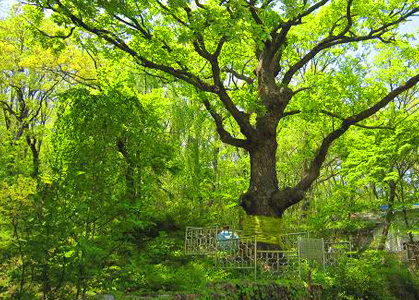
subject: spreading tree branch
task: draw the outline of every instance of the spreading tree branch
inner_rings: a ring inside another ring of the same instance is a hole
[[[222,118],[215,110],[212,106],[210,102],[206,97],[204,100],[203,98],[203,104],[214,120],[216,125],[217,131],[220,136],[221,141],[227,144],[246,149],[249,149],[250,144],[248,140],[235,138],[226,130],[223,124],[223,120]]]
[[[32,27],[41,34],[49,38],[55,38],[64,39],[64,40],[70,37],[73,33],[76,27],[72,27],[67,35],[50,35],[37,27],[33,24],[30,21],[29,23],[31,26]]]
[[[352,125],[355,126],[366,129],[382,129],[393,130],[396,128],[389,126],[370,126],[356,123]],[[331,117],[336,118],[342,121],[345,121],[346,119],[334,113],[324,110],[320,110],[321,113]]]
[[[243,74],[241,74],[236,71],[232,68],[225,68],[225,71],[232,74],[232,75],[241,80],[246,82],[247,84],[252,85],[254,83],[255,79],[249,77]]]
[[[85,22],[81,17],[77,16],[66,7],[58,0],[56,0],[58,8],[51,6],[49,8],[54,11],[65,15],[76,25],[93,34],[104,39],[104,40],[130,55],[143,67],[161,71],[192,85],[202,91],[217,94],[219,98],[238,124],[242,133],[249,138],[253,136],[253,130],[250,124],[248,115],[237,108],[228,94],[220,75],[221,71],[218,62],[218,57],[222,50],[223,45],[227,40],[226,36],[222,36],[219,40],[214,53],[210,53],[205,47],[204,38],[201,33],[195,33],[197,37],[193,44],[196,52],[210,63],[212,68],[212,77],[214,84],[210,85],[203,79],[188,71],[186,67],[179,69],[173,67],[166,64],[156,63],[142,55],[129,46],[124,40],[115,33],[108,30],[96,27]],[[163,50],[172,51],[165,41],[161,41]],[[184,10],[186,11],[188,18],[191,18],[191,11],[189,7],[185,5]],[[142,34],[147,40],[151,38],[144,33],[144,30],[140,30]],[[169,8],[160,3],[160,5],[170,12]],[[133,23],[130,27],[135,27]],[[116,18],[121,22],[120,18]]]
[[[95,27],[84,22],[81,17],[78,17],[66,8],[61,2],[57,0],[60,10],[51,6],[50,9],[56,12],[63,13],[76,25],[91,33],[92,33],[102,38],[119,49],[129,54],[140,63],[144,67],[161,71],[169,74],[198,88],[203,91],[211,92],[215,92],[214,87],[209,85],[197,76],[183,69],[177,69],[167,65],[155,63],[141,55],[136,51],[127,45],[124,40],[108,30]]]
[[[402,93],[411,88],[419,82],[419,74],[416,75],[412,77],[404,84],[399,86],[391,91],[384,97],[374,105],[357,114],[347,118],[343,119],[341,126],[327,135],[323,140],[314,157],[307,172],[304,173],[301,179],[294,188],[285,190],[291,196],[277,205],[283,210],[297,203],[303,199],[305,194],[311,186],[314,181],[319,177],[321,168],[326,158],[329,149],[335,140],[342,136],[350,127],[366,119],[374,114],[384,107]]]
[[[377,28],[371,30],[367,35],[355,36],[352,33],[350,37],[345,34],[350,33],[350,29],[353,25],[352,21],[352,17],[350,9],[353,0],[349,0],[347,7],[347,16],[346,14],[347,23],[346,27],[337,35],[333,35],[333,31],[327,37],[322,40],[300,59],[298,62],[291,66],[284,76],[282,82],[283,85],[288,85],[295,74],[297,72],[317,55],[321,51],[337,45],[370,40],[378,39],[386,43],[391,41],[383,39],[383,35],[387,32],[394,26],[404,21],[409,17],[412,16],[419,11],[419,7],[411,9],[396,20],[385,24]]]

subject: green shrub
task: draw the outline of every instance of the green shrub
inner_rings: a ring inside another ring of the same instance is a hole
[[[392,254],[376,251],[367,251],[356,257],[342,258],[337,266],[320,272],[313,271],[313,279],[315,283],[322,285],[325,294],[328,299],[345,300],[359,299],[384,300],[393,300],[397,299],[410,300],[419,299],[419,280],[416,274],[410,271],[408,267],[397,260]]]
[[[385,258],[384,265],[382,269],[383,275],[386,280],[387,287],[390,292],[395,299],[412,300],[419,299],[419,280],[418,276],[411,271],[406,265],[402,264],[392,255],[387,255]]]
[[[223,270],[213,267],[214,261],[212,257],[190,256],[184,254],[184,244],[183,235],[176,232],[168,232],[160,231],[158,236],[144,241],[142,248],[132,252],[132,254],[124,259],[117,261],[118,265],[107,269],[106,276],[102,277],[103,284],[97,286],[99,291],[113,291],[116,295],[123,294],[143,294],[166,293],[182,292],[187,291],[193,293],[198,292],[206,287],[209,282],[226,278],[229,274]]]

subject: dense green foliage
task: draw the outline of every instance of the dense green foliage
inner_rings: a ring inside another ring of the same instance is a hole
[[[416,1],[239,1],[61,1],[33,0],[31,6],[16,6],[8,17],[0,20],[0,243],[0,299],[84,299],[103,292],[123,295],[187,293],[209,298],[213,293],[228,299],[266,299],[278,297],[321,299],[419,299],[419,278],[416,270],[378,249],[385,249],[391,227],[411,242],[417,242],[419,218],[411,206],[419,202],[419,86],[419,49],[410,36],[401,34],[396,27],[419,11]],[[186,226],[241,225],[246,213],[282,217],[283,232],[309,231],[314,236],[332,240],[353,240],[353,257],[342,257],[338,266],[325,270],[307,267],[298,277],[262,278],[255,283],[250,271],[215,269],[213,258],[190,256],[184,254],[184,234]],[[383,225],[380,238],[371,241],[378,217]]]
[[[322,286],[324,292],[323,299],[343,299],[347,300],[352,299],[416,299],[419,295],[419,278],[409,269],[390,254],[373,251],[367,251],[358,257],[354,257],[342,259],[341,263],[333,269],[326,272],[320,272],[314,275],[314,281]]]

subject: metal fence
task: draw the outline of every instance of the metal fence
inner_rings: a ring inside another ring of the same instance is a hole
[[[241,238],[233,239],[226,241],[222,241],[219,243],[217,243],[217,249],[215,257],[216,265],[225,268],[254,269],[256,265],[256,261],[257,245],[256,237],[243,237]]]
[[[187,227],[185,237],[185,253],[193,255],[209,255],[214,257],[216,266],[227,269],[244,269],[253,270],[256,278],[258,273],[264,276],[268,275],[277,277],[298,275],[300,271],[300,263],[302,260],[309,261],[314,261],[316,265],[320,264],[324,267],[330,266],[337,263],[339,255],[350,251],[351,247],[349,242],[324,242],[323,239],[310,239],[309,234],[305,232],[284,234],[280,236],[280,246],[281,250],[264,250],[258,249],[258,245],[257,236],[243,236],[243,231],[224,227]],[[230,239],[220,239],[220,234],[226,230],[229,234]]]
[[[307,232],[298,232],[296,233],[289,233],[280,235],[283,249],[292,250],[293,250],[297,251],[298,245],[298,239],[303,238],[309,238],[309,233]]]
[[[217,235],[223,230],[223,227],[217,227],[186,227],[185,242],[185,253],[193,255],[202,255],[213,254],[217,251]],[[296,251],[298,246],[298,238],[308,238],[309,234],[306,232],[299,232],[297,233],[292,233],[284,234],[280,235],[280,240],[281,242],[280,247],[289,251],[294,250]],[[242,231],[240,229],[227,229],[234,234],[243,238]],[[218,244],[220,244],[219,240]]]
[[[204,227],[206,228],[198,227],[187,227],[185,235],[185,253],[192,255],[215,254],[216,252],[217,235],[219,231],[217,227]]]
[[[256,257],[256,262],[262,275],[273,275],[277,276],[290,275],[299,275],[299,260],[298,255],[296,251],[287,251],[265,250],[258,250]]]
[[[351,244],[349,241],[337,242],[333,242],[327,241],[325,242],[324,243],[324,264],[326,267],[335,265],[338,263],[339,257],[341,257],[344,255],[349,255],[352,250]]]

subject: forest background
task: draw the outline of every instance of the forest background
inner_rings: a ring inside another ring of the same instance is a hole
[[[31,6],[16,6],[0,22],[0,90],[0,299],[77,299],[101,292],[111,292],[117,295],[176,292],[204,292],[208,283],[238,277],[232,272],[213,268],[208,260],[185,256],[183,252],[183,234],[186,226],[238,225],[251,211],[246,209],[242,195],[248,193],[253,180],[249,152],[240,142],[247,134],[233,115],[220,118],[213,108],[222,111],[223,107],[189,84],[141,66],[129,52],[116,50],[103,36],[81,29],[80,22],[66,19],[69,15],[45,14],[36,8],[48,3],[34,0]],[[372,117],[351,127],[330,146],[317,176],[305,190],[305,197],[273,215],[282,217],[282,232],[306,231],[323,238],[351,239],[374,226],[371,221],[355,217],[361,213],[377,213],[383,205],[391,208],[385,219],[389,229],[393,210],[405,211],[418,201],[419,180],[418,176],[419,114],[418,85],[412,84]],[[326,136],[344,123],[344,117],[355,115],[418,75],[419,50],[414,37],[418,35],[417,17],[413,14],[402,30],[387,32],[376,41],[359,46],[352,44],[331,48],[300,70],[298,76],[302,88],[275,132],[280,151],[276,158],[275,175],[282,186],[296,186],[311,168],[311,163]],[[419,290],[416,274],[397,262],[389,260],[383,266],[384,254],[376,249],[383,248],[388,230],[380,241],[361,247],[356,256],[340,269],[314,274],[314,280],[343,299],[415,297]],[[256,114],[264,114],[252,87],[251,66],[239,73],[226,67],[224,80],[239,107],[250,111],[249,124],[257,126]],[[405,214],[403,234],[412,237],[418,233],[418,218]],[[416,2],[394,2],[396,15],[418,10]],[[295,48],[287,54],[290,62],[313,44],[295,41]],[[263,37],[265,33],[256,27],[247,32]],[[391,294],[400,289],[412,291],[408,296]],[[192,43],[193,36],[184,35],[179,43]],[[100,26],[115,26],[105,15]],[[305,40],[312,30],[307,26],[305,34],[293,38]],[[173,58],[159,52],[157,60],[169,60]],[[307,278],[292,281],[304,288]],[[153,49],[144,47],[144,52],[152,56]],[[339,8],[325,6],[323,13]],[[270,215],[269,211],[255,210],[263,215]],[[315,88],[309,99],[305,92]],[[174,12],[180,3],[172,2]],[[200,72],[208,72],[204,63]],[[402,283],[409,287],[393,287]]]

